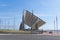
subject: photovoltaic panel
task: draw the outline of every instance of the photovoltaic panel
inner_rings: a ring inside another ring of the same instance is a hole
[[[44,21],[30,12],[26,10],[24,13],[24,23],[29,26],[35,28],[36,28],[36,24],[37,26],[38,27],[39,27],[43,25],[44,23],[45,25],[45,21]]]

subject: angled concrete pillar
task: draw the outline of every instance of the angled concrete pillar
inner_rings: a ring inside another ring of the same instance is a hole
[[[24,25],[23,21],[20,25],[19,31],[20,30],[24,30],[25,28],[24,29]]]

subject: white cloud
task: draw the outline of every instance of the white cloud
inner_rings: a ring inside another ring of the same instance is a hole
[[[0,4],[0,8],[1,7],[7,6],[7,4]]]
[[[57,15],[49,14],[34,14],[39,17],[40,16],[55,16]]]
[[[48,7],[48,3],[43,1],[39,3],[41,4],[41,5],[46,7],[47,5]]]

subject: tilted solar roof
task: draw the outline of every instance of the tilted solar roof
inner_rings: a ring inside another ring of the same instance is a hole
[[[44,21],[30,12],[26,10],[24,13],[24,23],[29,26],[31,27],[35,27],[37,23],[37,27],[39,27],[43,25],[44,23],[45,25],[45,21]]]

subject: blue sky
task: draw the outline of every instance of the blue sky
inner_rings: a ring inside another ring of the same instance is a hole
[[[15,17],[15,22],[17,27],[15,28],[18,29],[19,23],[20,25],[22,18],[21,20],[22,16],[22,13],[23,9],[29,10],[31,13],[33,9],[35,15],[39,17],[45,21],[47,21],[45,22],[47,23],[40,28],[46,30],[50,29],[54,29],[53,25],[54,27],[54,22],[53,24],[55,16],[58,16],[58,20],[59,18],[58,22],[59,24],[58,25],[59,27],[58,27],[60,31],[60,25],[59,26],[60,22],[60,0],[0,0],[0,18],[4,18],[3,19],[8,17],[10,20],[10,18],[14,19]]]

